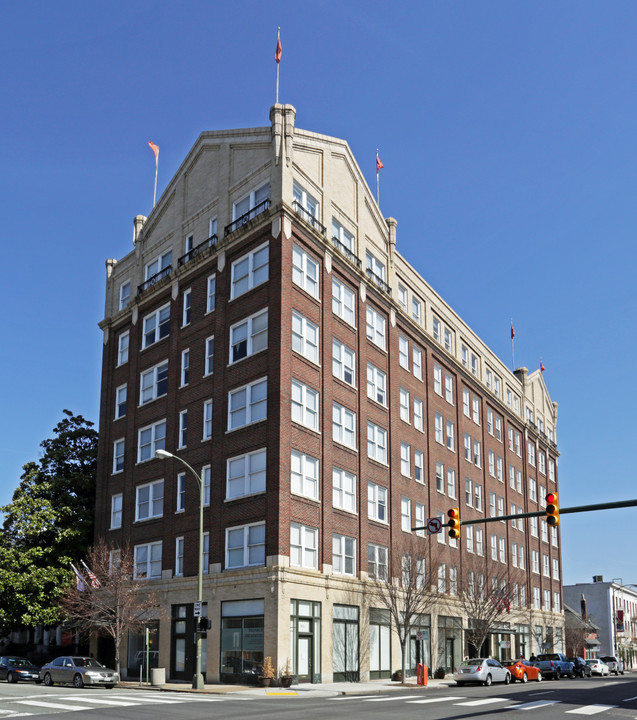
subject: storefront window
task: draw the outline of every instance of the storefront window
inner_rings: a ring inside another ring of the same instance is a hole
[[[310,682],[317,683],[321,682],[321,603],[298,600],[291,600],[290,633],[290,660],[293,672],[299,682]]]
[[[355,606],[334,605],[333,610],[333,676],[335,681],[357,682],[360,676],[359,669],[359,608]]]
[[[260,673],[264,658],[264,600],[259,600],[228,602],[222,604],[221,635],[221,682],[255,682]]]
[[[391,674],[391,655],[390,651],[391,643],[391,629],[390,614],[389,610],[383,609],[370,608],[369,614],[370,632],[370,679],[390,678]]]

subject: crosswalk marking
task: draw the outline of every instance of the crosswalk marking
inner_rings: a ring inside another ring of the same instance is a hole
[[[53,709],[74,711],[95,709],[90,707],[75,705],[65,705],[58,703],[30,700],[19,700],[15,703],[26,705],[41,707],[49,709]]]
[[[446,697],[439,697],[408,701],[408,704],[423,704],[439,702],[450,701],[462,700],[465,698],[461,696],[454,697],[448,696]]]
[[[511,709],[520,710],[526,710],[538,708],[553,705],[558,703],[560,701],[542,700],[525,703],[515,706]]]
[[[379,698],[367,699],[366,702],[377,702],[392,701],[398,698],[390,696],[388,697],[383,697]],[[419,695],[413,695],[409,696],[400,696],[398,699],[402,701],[414,698],[418,698],[422,696]]]
[[[458,703],[455,703],[460,706],[477,706],[495,703],[500,702],[505,702],[509,701],[509,698],[488,698],[470,701]]]
[[[573,714],[592,715],[612,709],[619,706],[613,705],[589,705],[567,711],[565,714]]]

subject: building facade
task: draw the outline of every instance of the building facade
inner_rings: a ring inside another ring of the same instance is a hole
[[[500,657],[527,655],[546,647],[563,649],[563,624],[559,530],[538,517],[465,526],[459,542],[421,530],[429,517],[445,519],[448,508],[459,506],[463,520],[542,510],[547,492],[557,490],[556,404],[550,400],[541,372],[510,371],[397,251],[397,221],[383,217],[345,141],[296,128],[294,107],[275,104],[267,127],[202,133],[149,216],[135,218],[134,250],[120,261],[108,260],[102,379],[96,534],[113,548],[132,547],[138,575],[152,579],[166,613],[152,624],[160,663],[172,679],[191,679],[194,667],[194,604],[199,551],[199,490],[196,478],[177,460],[156,458],[157,448],[176,454],[192,467],[204,485],[204,612],[212,622],[203,644],[206,681],[237,681],[250,675],[268,655],[279,668],[288,658],[300,682],[387,677],[401,665],[398,643],[387,612],[370,593],[370,578],[400,578],[405,547],[417,539],[436,568],[440,602],[421,618],[409,645],[409,668],[419,661],[450,670],[469,652],[463,630],[470,621],[457,602],[458,587],[470,563],[484,566],[484,578],[506,571],[510,589],[506,619],[491,636],[489,650]],[[133,673],[140,640],[131,636],[125,656]]]

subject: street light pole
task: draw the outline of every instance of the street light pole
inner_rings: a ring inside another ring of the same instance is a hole
[[[203,601],[203,537],[204,539],[203,527],[204,488],[202,479],[192,467],[183,459],[163,449],[159,449],[155,453],[156,457],[164,459],[171,458],[180,462],[188,468],[196,478],[199,485],[200,496],[199,501],[199,546],[198,569],[197,603],[201,609]],[[196,627],[196,657],[195,672],[192,682],[192,688],[200,690],[204,688],[204,684],[201,665],[202,665],[202,640],[200,628]]]

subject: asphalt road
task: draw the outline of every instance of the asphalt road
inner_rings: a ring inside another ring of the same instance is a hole
[[[364,718],[368,720],[385,720],[399,715],[402,720],[444,720],[480,720],[507,714],[530,713],[541,720],[576,720],[575,715],[598,716],[598,720],[637,719],[637,679],[628,675],[612,678],[591,678],[510,685],[447,687],[427,690],[397,691],[371,695],[336,695],[331,697],[275,696],[243,696],[239,694],[218,695],[119,689],[57,687],[47,688],[30,684],[9,685],[0,682],[0,720],[30,716],[42,720],[74,713],[72,717],[99,720],[207,720],[216,719],[251,720],[255,718],[294,720],[302,716],[308,720]]]

